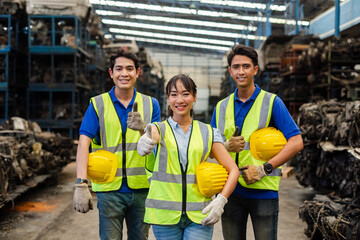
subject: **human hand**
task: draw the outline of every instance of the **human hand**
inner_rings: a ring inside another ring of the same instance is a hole
[[[137,111],[138,105],[136,101],[133,106],[133,111],[128,113],[127,123],[127,127],[133,130],[143,132],[146,126],[146,124],[142,119],[140,113]]]
[[[266,176],[263,165],[258,166],[250,165],[246,165],[244,166],[239,168],[240,171],[242,171],[242,175],[247,185],[253,184],[254,183],[260,181],[262,177]]]
[[[137,144],[137,150],[140,155],[143,156],[150,154],[152,149],[156,146],[157,142],[153,139],[152,138],[152,129],[151,124],[147,124],[146,127],[146,133],[141,136]]]
[[[208,206],[203,209],[202,214],[205,214],[209,212],[210,211],[209,215],[203,219],[202,218],[201,224],[204,225],[212,225],[219,221],[222,214],[223,214],[225,204],[229,201],[223,195],[219,194],[218,194],[216,198],[213,200],[211,202]]]
[[[92,198],[92,196],[86,183],[81,183],[83,184],[76,184],[73,198],[73,208],[77,211],[83,213],[87,213],[88,211],[93,209]]]
[[[245,141],[243,136],[238,136],[239,132],[239,128],[240,127],[236,126],[234,133],[229,140],[227,140],[224,144],[224,145],[228,152],[233,152],[237,153],[243,150],[245,145]]]

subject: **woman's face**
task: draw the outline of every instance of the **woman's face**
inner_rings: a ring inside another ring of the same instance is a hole
[[[196,94],[195,96],[190,93],[183,85],[181,81],[177,80],[179,81],[176,81],[176,89],[175,86],[172,86],[171,89],[169,96],[167,98],[169,105],[173,112],[173,117],[180,116],[184,116],[189,115],[190,117],[190,111],[192,108],[193,104],[196,100]]]

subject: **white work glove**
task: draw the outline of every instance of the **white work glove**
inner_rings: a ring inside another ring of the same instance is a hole
[[[216,198],[213,200],[211,202],[208,206],[203,209],[202,214],[205,214],[209,212],[210,211],[209,215],[203,219],[202,218],[201,224],[204,225],[212,225],[219,221],[221,216],[222,215],[224,211],[224,207],[227,202],[228,202],[227,198],[226,198],[220,194],[218,194]]]
[[[252,184],[261,180],[261,178],[267,175],[264,169],[264,166],[262,165],[258,166],[250,165],[246,165],[244,166],[239,168],[240,171],[242,171],[242,175],[247,185],[248,185]]]
[[[146,128],[146,132],[140,138],[137,144],[137,149],[138,153],[142,156],[149,155],[154,147],[156,146],[157,142],[153,139],[152,138],[152,129],[151,124],[147,124]]]
[[[77,211],[83,213],[87,213],[88,211],[93,209],[92,198],[92,196],[86,183],[81,183],[83,184],[76,184],[73,198],[73,208]]]
[[[131,129],[136,131],[140,131],[143,132],[146,126],[146,124],[142,119],[140,114],[137,110],[137,102],[135,102],[133,106],[133,111],[128,113],[127,123],[127,127]]]
[[[238,136],[239,132],[239,127],[236,126],[235,130],[233,134],[230,139],[225,142],[224,145],[227,151],[229,152],[233,152],[237,153],[242,151],[243,150],[245,145],[245,141],[243,136]]]

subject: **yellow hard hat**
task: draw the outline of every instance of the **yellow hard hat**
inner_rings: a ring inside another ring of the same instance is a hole
[[[252,133],[250,140],[250,151],[253,157],[260,160],[267,161],[269,160],[281,151],[287,142],[287,141],[282,132],[273,127],[269,127],[260,129]]]
[[[114,178],[116,174],[117,168],[117,157],[115,154],[105,150],[98,150],[98,151],[90,153],[89,156],[89,160],[88,164],[87,175],[90,180],[95,183],[107,183],[113,181]]]
[[[228,172],[227,171],[222,165],[215,163],[211,163],[204,161],[198,165],[196,171],[197,181],[198,187],[200,192],[207,197],[212,197],[213,195],[218,193],[222,191],[224,185],[227,180],[228,176]]]

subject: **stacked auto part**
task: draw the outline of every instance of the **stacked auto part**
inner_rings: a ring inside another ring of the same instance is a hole
[[[5,121],[0,127],[0,207],[7,202],[12,200],[18,195],[45,179],[53,176],[60,172],[70,161],[75,152],[73,140],[51,132],[42,132],[37,123],[25,120],[14,116],[10,121]]]
[[[311,186],[319,192],[330,195],[319,198],[314,198],[313,201],[306,201],[299,211],[300,217],[309,224],[305,234],[312,239],[359,239],[360,211],[360,125],[359,117],[360,111],[360,101],[356,101],[342,102],[334,100],[305,104],[300,107],[297,121],[302,133],[304,141],[304,149],[297,157],[298,164],[296,177],[301,185],[306,186]],[[335,200],[339,208],[334,210],[333,203]]]

